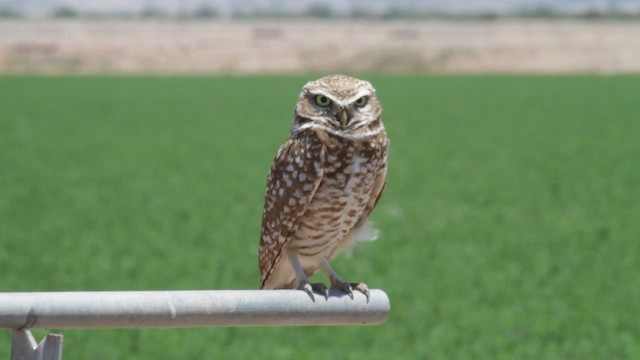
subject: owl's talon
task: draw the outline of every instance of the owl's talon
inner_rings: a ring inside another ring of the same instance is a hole
[[[315,302],[315,298],[313,294],[313,288],[311,284],[307,282],[306,283],[300,284],[301,285],[297,288],[304,291],[310,296],[311,300]]]
[[[329,292],[329,288],[323,283],[311,283],[311,288],[312,286],[313,291],[322,295],[325,297],[325,300],[328,300]]]
[[[334,282],[336,283],[332,284],[332,289],[338,290],[344,292],[352,299],[353,299],[353,294],[351,284],[347,282]]]
[[[369,302],[370,298],[370,292],[367,285],[364,283],[352,283],[351,286],[354,289],[359,291],[364,294],[367,300],[367,304]]]

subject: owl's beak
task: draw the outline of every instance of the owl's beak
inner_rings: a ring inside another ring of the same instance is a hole
[[[349,118],[349,114],[347,110],[348,109],[341,109],[339,113],[338,112],[339,120],[340,122],[343,127],[346,127],[350,119]]]

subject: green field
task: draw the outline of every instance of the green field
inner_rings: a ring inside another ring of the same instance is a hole
[[[387,191],[373,217],[383,234],[378,241],[358,247],[351,258],[340,256],[333,266],[347,279],[366,281],[371,287],[384,289],[390,296],[393,311],[384,326],[361,327],[245,328],[110,330],[65,330],[65,359],[409,359],[640,359],[640,76],[573,76],[553,77],[499,76],[364,76],[375,84],[384,106],[384,118],[392,143]],[[275,151],[287,135],[299,89],[314,76],[257,77],[0,77],[0,291],[232,289],[250,289],[258,286],[257,249],[265,179]],[[0,358],[9,358],[10,332],[0,330]]]

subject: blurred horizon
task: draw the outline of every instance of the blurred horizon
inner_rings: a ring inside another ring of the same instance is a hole
[[[518,0],[514,1],[492,0],[454,0],[445,2],[434,0],[404,0],[400,1],[386,0],[352,0],[344,1],[334,0],[320,2],[316,0],[250,0],[246,1],[228,0],[188,0],[184,1],[162,0],[118,0],[106,2],[99,0],[0,0],[0,17],[24,17],[29,18],[87,16],[148,17],[214,17],[227,18],[238,17],[301,16],[324,17],[364,17],[393,18],[450,16],[454,17],[477,16],[491,17],[514,16],[552,17],[557,16],[597,17],[616,16],[640,16],[640,0]]]
[[[607,74],[640,73],[640,21],[605,21],[554,19],[497,19],[490,21],[404,21],[308,19],[254,19],[243,21],[180,21],[164,18],[141,20],[66,18],[58,19],[0,21],[0,74],[286,74],[319,73],[472,74],[487,73],[530,74],[566,74],[570,73]]]

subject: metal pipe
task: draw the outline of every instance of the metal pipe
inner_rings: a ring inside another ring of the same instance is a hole
[[[0,328],[25,330],[32,328],[141,328],[146,327],[161,328],[227,326],[289,326],[312,325],[362,325],[381,324],[386,320],[390,311],[389,299],[383,291],[372,289],[369,302],[362,293],[355,291],[353,299],[341,292],[332,291],[327,299],[317,294],[313,300],[302,290],[230,290],[208,291],[135,291],[113,292],[58,292],[0,293]]]

